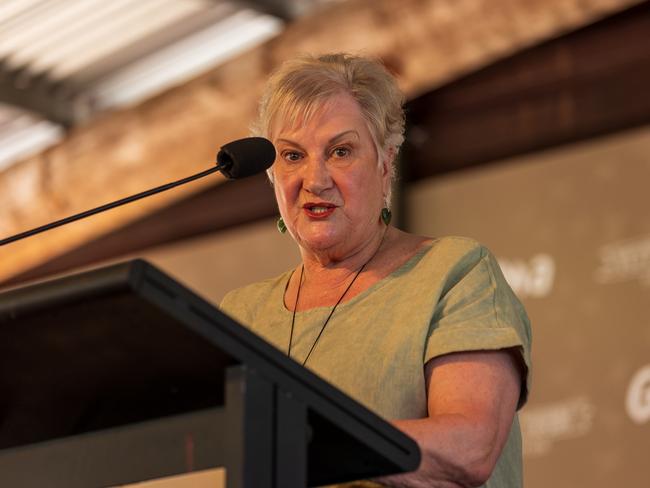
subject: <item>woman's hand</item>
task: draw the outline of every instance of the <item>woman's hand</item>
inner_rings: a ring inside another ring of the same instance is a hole
[[[519,398],[522,378],[516,351],[512,350],[489,351],[453,353],[432,359],[425,366],[429,418],[394,421],[395,425],[416,440],[422,452],[422,461],[416,472],[382,478],[378,481],[389,486],[398,487],[470,487],[483,485],[492,473],[510,431]]]

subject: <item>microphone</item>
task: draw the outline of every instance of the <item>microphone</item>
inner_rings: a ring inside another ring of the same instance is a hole
[[[219,171],[230,180],[251,176],[267,169],[273,164],[276,154],[273,144],[267,139],[260,137],[251,137],[233,141],[223,146],[217,154],[217,163],[215,167],[176,181],[94,208],[0,240],[0,246],[8,244],[31,236],[96,214],[170,189],[198,179],[213,173]]]
[[[229,179],[238,179],[250,176],[258,173],[264,171],[271,166],[275,159],[276,155],[275,149],[270,141],[262,137],[250,137],[233,141],[223,146],[217,155],[217,164],[221,167],[220,171]]]

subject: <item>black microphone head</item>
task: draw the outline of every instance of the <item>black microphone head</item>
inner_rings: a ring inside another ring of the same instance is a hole
[[[250,137],[233,141],[223,146],[217,155],[217,164],[224,167],[219,171],[230,179],[237,179],[242,178],[256,174],[265,170],[271,166],[275,160],[276,154],[275,148],[269,140],[262,137]]]

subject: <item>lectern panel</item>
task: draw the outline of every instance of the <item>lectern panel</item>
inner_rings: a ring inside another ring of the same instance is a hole
[[[314,486],[416,469],[420,453],[414,441],[246,329],[148,263],[137,260],[6,292],[0,295],[0,464],[12,469],[13,480],[22,477],[10,460],[19,459],[28,466],[31,453],[38,460],[68,448],[84,453],[83,445],[93,445],[96,453],[106,441],[114,459],[136,460],[138,456],[116,448],[114,432],[128,433],[130,440],[140,439],[144,452],[155,452],[157,440],[145,425],[161,425],[162,433],[182,416],[217,408],[219,421],[200,431],[212,435],[204,444],[221,450],[235,488],[292,487],[308,484]],[[64,478],[57,486],[65,486],[65,468],[85,470],[88,477],[103,470],[102,480],[124,478],[114,475],[115,470],[94,459],[83,466],[63,455],[52,469]],[[144,469],[132,465],[125,478],[154,479],[155,462]],[[172,475],[188,469],[176,454],[169,454],[179,466],[163,465],[161,475]],[[218,466],[216,457],[203,463],[200,470]],[[301,462],[300,472],[292,471],[295,462]],[[214,452],[204,447],[202,454]]]
[[[0,412],[0,448],[32,443],[220,405],[223,401],[223,373],[226,366],[234,362],[170,315],[136,295],[118,290],[71,303],[65,307],[24,312],[20,319],[3,323],[0,330]]]

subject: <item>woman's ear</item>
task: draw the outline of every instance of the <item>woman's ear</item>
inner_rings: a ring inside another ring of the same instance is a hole
[[[383,180],[384,191],[385,195],[392,183],[392,178],[394,170],[393,166],[396,154],[396,151],[394,147],[389,147],[386,152],[381,165],[382,176]]]
[[[389,147],[386,152],[383,163],[384,173],[385,175],[386,171],[388,174],[392,173],[392,169],[394,162],[396,154],[396,151],[394,147]]]

